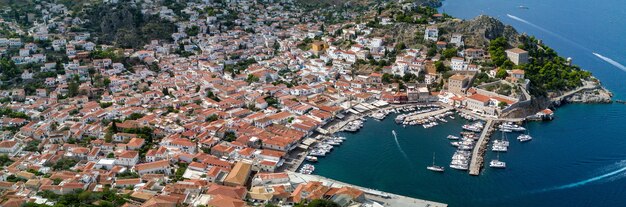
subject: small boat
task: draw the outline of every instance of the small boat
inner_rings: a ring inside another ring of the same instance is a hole
[[[442,172],[444,171],[444,167],[435,165],[435,153],[433,153],[433,163],[432,165],[427,167],[427,169],[433,171],[438,172]]]
[[[521,142],[524,142],[532,140],[532,137],[530,135],[526,134],[521,134],[523,135],[519,135],[517,139]]]
[[[307,161],[312,162],[317,162],[318,160],[318,158],[314,156],[307,156],[305,157]]]
[[[447,138],[451,140],[458,140],[459,138],[459,137],[451,135],[448,135]]]
[[[529,9],[529,7],[521,5],[517,7],[520,9]]]

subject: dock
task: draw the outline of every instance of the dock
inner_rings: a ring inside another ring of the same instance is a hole
[[[412,115],[414,116],[409,116],[405,118],[406,121],[410,121],[423,119],[441,114],[445,113],[454,109],[450,106],[446,105],[441,105],[445,107],[443,108],[438,110],[420,114]]]
[[[472,156],[469,168],[469,174],[472,175],[478,175],[480,174],[480,170],[484,162],[484,157],[485,151],[487,147],[492,130],[493,132],[494,121],[492,120],[487,120],[487,122],[481,134],[477,144],[474,148],[472,152]]]

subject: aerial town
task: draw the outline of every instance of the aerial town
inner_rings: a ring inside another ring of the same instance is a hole
[[[493,119],[516,116],[534,100],[533,82],[521,65],[528,64],[532,53],[527,47],[507,44],[504,38],[493,39],[490,46],[466,43],[467,34],[453,32],[439,25],[457,20],[434,9],[409,1],[385,3],[372,10],[361,13],[349,10],[328,12],[299,6],[294,1],[168,1],[134,0],[129,2],[113,0],[91,1],[80,6],[37,0],[30,12],[7,6],[0,7],[0,68],[0,162],[3,166],[0,172],[1,206],[72,206],[71,200],[78,200],[89,206],[414,206],[405,202],[426,202],[423,206],[446,206],[439,203],[412,199],[335,181],[314,175],[314,167],[302,164],[306,160],[314,162],[327,145],[344,141],[334,132],[358,130],[358,120],[366,115],[383,116],[393,109],[417,110],[416,105],[434,107]],[[78,13],[90,13],[89,8],[109,8],[106,12],[126,10],[167,23],[172,26],[172,31],[148,30],[153,36],[146,40],[128,40],[124,34],[102,35],[106,23],[93,23],[96,19],[86,19]],[[418,29],[411,43],[401,41],[394,33],[380,31],[408,21],[416,23]],[[577,83],[562,83],[568,90],[595,84],[586,73],[572,75],[588,81]],[[522,117],[549,118],[553,111],[542,108]],[[392,9],[410,11],[399,17]],[[85,29],[87,25],[102,27],[95,30]]]

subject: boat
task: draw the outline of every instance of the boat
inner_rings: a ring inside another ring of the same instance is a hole
[[[517,138],[520,142],[524,142],[532,140],[532,137],[530,135],[526,134],[521,134],[523,135],[519,135]]]
[[[517,7],[520,9],[529,9],[529,7],[521,5]]]
[[[392,135],[393,133],[394,137],[398,135],[396,133],[395,130],[392,130]]]
[[[509,123],[506,123],[502,124],[498,127],[502,130],[519,131],[523,131],[527,130],[525,128],[515,124]]]
[[[304,165],[300,168],[299,172],[303,174],[312,174],[312,173],[315,169],[316,168],[312,165],[310,164],[306,164]]]
[[[447,138],[451,140],[458,140],[459,138],[459,137],[451,135],[448,135]]]
[[[506,163],[502,161],[499,160],[499,153],[497,156],[497,159],[493,160],[491,160],[489,166],[493,168],[504,168],[506,167]]]
[[[318,158],[314,156],[306,156],[305,159],[310,162],[317,162],[318,160]]]
[[[433,163],[432,165],[427,167],[427,169],[433,171],[438,172],[442,172],[444,171],[444,167],[435,165],[435,153],[433,153]]]
[[[451,164],[450,167],[454,169],[461,170],[468,170],[468,165],[456,164]]]

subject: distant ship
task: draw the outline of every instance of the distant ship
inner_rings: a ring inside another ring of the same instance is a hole
[[[530,9],[528,7],[521,5],[517,7],[520,9]]]

